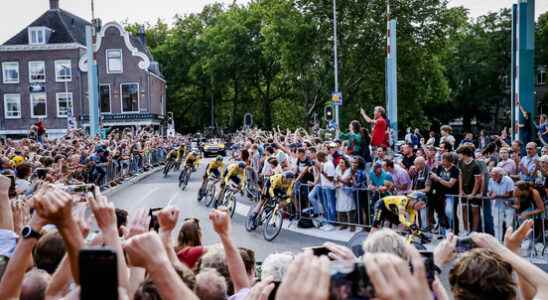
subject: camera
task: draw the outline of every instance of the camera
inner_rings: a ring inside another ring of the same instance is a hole
[[[473,240],[469,237],[466,237],[462,238],[458,238],[456,243],[455,252],[460,253],[466,252],[473,249],[477,247]]]

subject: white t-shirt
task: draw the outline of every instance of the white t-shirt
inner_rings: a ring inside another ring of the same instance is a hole
[[[320,179],[320,183],[321,187],[326,188],[335,189],[335,185],[334,181],[331,181],[326,178],[323,173],[325,173],[327,176],[335,178],[336,174],[336,169],[332,161],[328,159],[323,165],[323,172],[321,175]]]

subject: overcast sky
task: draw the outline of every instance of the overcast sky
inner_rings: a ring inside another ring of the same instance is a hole
[[[175,14],[185,14],[199,11],[207,4],[215,2],[232,3],[234,0],[95,0],[96,15],[103,19],[104,23],[112,20],[121,21],[128,20],[132,22],[153,22],[159,18],[171,21]],[[0,43],[4,42],[29,24],[48,9],[50,0],[0,0],[0,18],[2,26],[0,26]],[[489,11],[511,6],[516,0],[450,0],[450,6],[461,5],[470,9],[471,15],[476,17]],[[91,0],[60,0],[60,6],[64,9],[87,19],[91,17],[90,6]],[[537,16],[542,13],[548,11],[548,0],[536,0],[537,5],[536,10]],[[235,0],[239,3],[244,3],[249,0]]]

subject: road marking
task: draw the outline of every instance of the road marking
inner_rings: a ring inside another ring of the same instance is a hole
[[[153,188],[144,195],[146,196],[142,197],[142,198],[140,202],[142,202],[147,199],[155,192],[159,189],[159,187],[155,187]]]
[[[166,206],[167,208],[167,206],[171,206],[172,202],[179,196],[179,191],[181,190],[177,189],[177,192],[171,197]]]

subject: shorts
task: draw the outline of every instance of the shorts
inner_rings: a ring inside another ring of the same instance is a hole
[[[474,198],[466,199],[468,198],[461,198],[461,205],[464,206],[468,206],[468,205],[474,208],[475,207],[481,207],[482,203],[482,199]]]
[[[240,177],[236,176],[232,176],[228,178],[229,181],[233,181],[235,184],[239,185],[241,181]]]
[[[385,206],[383,200],[378,200],[375,205],[375,209],[374,218],[372,226],[377,227],[382,226],[385,221],[387,221],[393,225],[397,225],[396,226],[400,224],[399,217],[400,216],[396,215]]]
[[[210,171],[210,175],[211,174],[216,177],[219,177],[220,176],[220,172],[219,169],[214,169]]]

